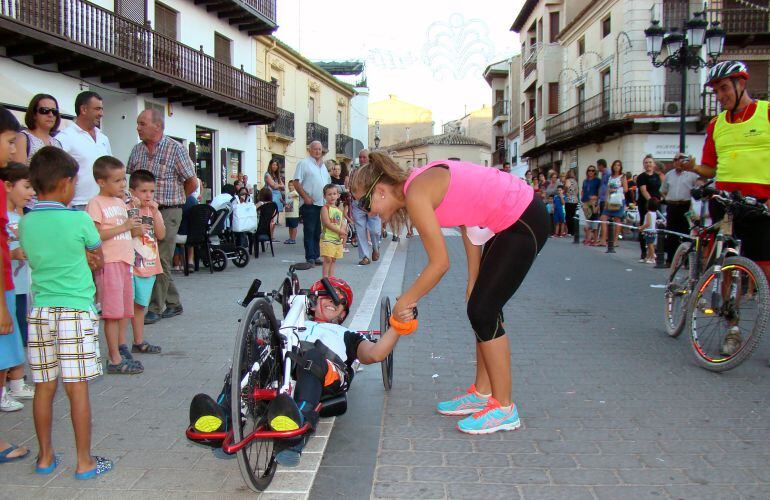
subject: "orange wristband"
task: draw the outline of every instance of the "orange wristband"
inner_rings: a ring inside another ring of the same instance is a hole
[[[399,335],[408,335],[412,333],[417,329],[418,325],[418,319],[413,319],[407,322],[400,322],[392,316],[389,319],[390,325],[394,328]]]

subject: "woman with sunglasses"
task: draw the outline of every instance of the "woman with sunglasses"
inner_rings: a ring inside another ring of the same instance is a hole
[[[61,119],[57,100],[53,96],[46,94],[38,94],[33,97],[28,106],[24,119],[27,128],[23,129],[18,135],[16,141],[16,151],[12,160],[28,165],[31,158],[38,150],[45,146],[51,146],[62,148],[61,143],[54,137],[58,130],[61,123]]]
[[[520,424],[517,410],[511,398],[510,348],[502,323],[502,309],[522,283],[535,258],[547,240],[550,223],[544,204],[526,182],[503,171],[460,161],[438,161],[407,171],[403,170],[387,155],[371,152],[368,165],[361,167],[352,182],[352,191],[366,212],[382,216],[383,220],[402,220],[408,214],[419,234],[428,257],[428,264],[394,305],[393,318],[403,322],[413,319],[416,303],[435,287],[449,268],[449,258],[441,227],[460,227],[466,252],[469,277],[466,290],[467,313],[476,336],[476,377],[466,394],[438,404],[438,412],[444,415],[471,415],[458,422],[457,428],[464,433],[483,434],[519,428]]]

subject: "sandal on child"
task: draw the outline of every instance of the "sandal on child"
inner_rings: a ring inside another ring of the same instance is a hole
[[[103,457],[95,456],[96,466],[91,470],[80,473],[75,473],[74,478],[78,480],[85,480],[95,478],[108,472],[112,469],[113,465],[112,461],[108,459]]]
[[[130,350],[134,353],[153,354],[157,354],[161,353],[161,347],[156,345],[149,344],[146,340],[139,344],[132,344],[132,349]]]
[[[12,444],[9,447],[2,451],[0,451],[0,463],[6,463],[20,460],[26,457],[30,453],[29,449],[23,454],[18,456],[12,457],[7,456],[12,453],[20,447]]]
[[[36,460],[36,465],[34,471],[37,474],[46,475],[51,474],[62,461],[61,455],[55,454],[53,460],[50,465],[41,468],[38,464],[39,456]]]
[[[142,365],[138,361],[122,358],[120,363],[117,364],[107,363],[107,374],[127,374],[129,375],[142,373],[144,370]]]

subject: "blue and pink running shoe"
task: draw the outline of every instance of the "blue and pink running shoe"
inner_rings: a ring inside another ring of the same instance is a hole
[[[487,404],[489,396],[482,396],[477,393],[474,383],[466,390],[466,394],[460,395],[450,400],[439,402],[437,408],[438,413],[449,416],[458,415],[467,415],[475,413],[484,409]]]
[[[464,419],[460,420],[457,424],[457,429],[462,432],[470,434],[485,434],[492,433],[503,430],[517,430],[521,425],[516,406],[513,404],[508,408],[501,407],[500,403],[492,397],[489,397],[485,408]]]

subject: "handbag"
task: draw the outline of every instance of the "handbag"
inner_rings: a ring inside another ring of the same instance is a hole
[[[621,189],[613,192],[609,195],[606,208],[610,211],[616,211],[622,209],[624,198],[624,196]]]
[[[233,232],[252,232],[256,231],[258,222],[256,205],[249,203],[243,203],[235,205],[233,216]]]

